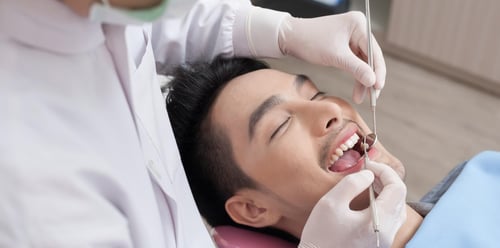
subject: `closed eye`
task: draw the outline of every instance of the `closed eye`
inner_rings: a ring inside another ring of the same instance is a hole
[[[292,118],[289,116],[283,123],[279,125],[277,129],[274,131],[270,137],[270,142],[279,132],[279,131],[283,129],[290,120]]]
[[[272,133],[270,137],[270,141],[286,126],[291,119],[290,115],[285,121],[278,126],[276,130]],[[314,95],[314,96],[309,99],[312,101],[322,98],[327,94],[325,92],[319,91]]]
[[[312,101],[317,99],[317,98],[325,96],[326,93],[321,91],[317,92],[310,100]]]

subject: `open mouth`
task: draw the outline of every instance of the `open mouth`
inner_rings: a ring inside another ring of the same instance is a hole
[[[355,133],[348,138],[345,142],[341,144],[331,152],[329,159],[328,165],[328,169],[333,172],[344,172],[354,167],[357,167],[361,165],[360,160],[362,159],[362,155],[364,155],[364,151],[362,147],[363,139],[361,134]],[[369,141],[366,143],[370,143]]]

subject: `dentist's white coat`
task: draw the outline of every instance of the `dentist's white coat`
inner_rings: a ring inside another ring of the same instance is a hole
[[[0,0],[0,247],[188,247],[199,248],[212,247],[211,240],[196,207],[183,170],[156,77],[155,60],[168,65],[201,58],[207,59],[219,53],[250,55],[244,32],[244,18],[250,8],[249,1],[208,1],[195,7],[185,19],[173,19],[152,25],[122,27],[96,24],[78,16],[57,0]]]

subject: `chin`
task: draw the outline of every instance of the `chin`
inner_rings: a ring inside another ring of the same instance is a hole
[[[391,168],[393,168],[400,177],[400,178],[404,180],[404,179],[406,175],[405,167],[403,165],[398,159],[396,165],[392,166],[391,164]]]
[[[376,155],[375,156],[374,161],[375,161],[386,164],[392,168],[400,177],[402,179],[404,179],[406,173],[405,168],[402,162],[390,153],[389,153],[380,143],[375,145],[377,149],[378,150]]]
[[[405,168],[402,162],[393,156],[389,154],[390,158],[387,162],[381,161],[381,162],[386,164],[390,166],[400,177],[402,179],[404,179],[406,173]]]

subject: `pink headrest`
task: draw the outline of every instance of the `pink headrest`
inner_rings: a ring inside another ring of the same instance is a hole
[[[297,246],[292,243],[276,237],[231,226],[219,226],[214,228],[214,239],[219,248],[296,248]]]

